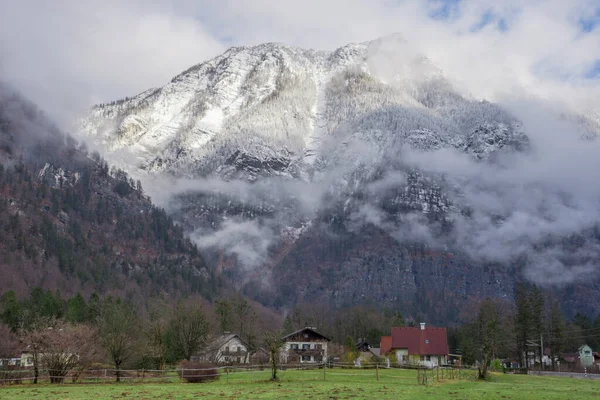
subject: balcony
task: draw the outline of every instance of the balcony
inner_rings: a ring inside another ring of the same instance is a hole
[[[226,350],[221,352],[221,356],[228,357],[245,357],[248,353],[247,351],[239,350],[234,351],[228,350]]]

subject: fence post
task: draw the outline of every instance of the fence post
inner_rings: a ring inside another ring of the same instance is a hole
[[[323,365],[323,378],[325,382],[326,379],[326,370],[327,364],[326,361]]]
[[[226,371],[226,381],[228,384],[229,378],[229,367],[227,366],[225,367]]]
[[[376,378],[378,382],[379,380],[379,367],[377,362],[376,367]]]
[[[105,372],[104,375],[104,383],[106,383],[107,379],[107,369],[105,369],[104,372]]]

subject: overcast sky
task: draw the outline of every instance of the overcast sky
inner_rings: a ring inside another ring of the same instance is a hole
[[[0,79],[11,83],[63,124],[92,103],[109,101],[164,84],[173,76],[192,65],[213,57],[231,46],[248,45],[275,41],[297,46],[331,50],[350,42],[365,41],[396,32],[400,33],[436,63],[458,86],[476,96],[493,99],[507,92],[521,91],[600,112],[600,64],[600,0],[420,0],[125,0],[0,0]]]

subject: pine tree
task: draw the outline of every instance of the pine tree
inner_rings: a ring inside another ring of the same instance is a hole
[[[74,323],[81,323],[85,321],[88,313],[87,306],[85,300],[81,294],[77,293],[74,297],[68,300],[67,305],[66,317],[67,321]]]

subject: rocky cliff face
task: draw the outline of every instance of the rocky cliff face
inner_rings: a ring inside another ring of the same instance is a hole
[[[538,236],[523,232],[523,223],[515,232],[504,231],[524,214],[538,221],[555,217],[541,210],[548,198],[563,205],[562,191],[544,183],[526,206],[517,201],[526,182],[506,178],[515,160],[527,159],[532,151],[531,139],[520,121],[500,106],[462,96],[433,64],[396,36],[324,52],[299,49],[277,44],[233,48],[218,57],[188,69],[164,86],[123,100],[96,106],[80,124],[82,134],[107,148],[107,155],[126,152],[129,171],[161,184],[155,195],[171,192],[170,208],[201,247],[214,251],[213,268],[244,286],[247,293],[276,306],[312,299],[340,304],[383,303],[449,319],[463,302],[484,296],[511,297],[515,282],[546,261],[558,262],[554,281],[560,281],[559,267],[572,271],[563,283],[574,284],[583,276],[569,267],[590,264],[583,254],[565,262],[563,237],[585,235],[577,250],[596,248],[593,226],[584,224],[565,231],[550,227]],[[588,138],[594,139],[594,121],[580,116]],[[583,307],[584,302],[573,295],[572,308]],[[597,277],[597,268],[586,269]]]

